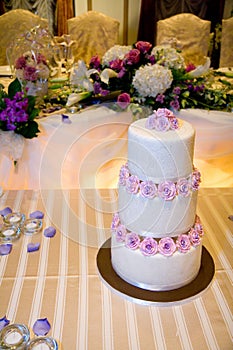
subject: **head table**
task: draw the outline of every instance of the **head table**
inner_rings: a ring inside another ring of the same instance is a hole
[[[51,115],[38,119],[40,132],[37,138],[25,139],[22,153],[15,166],[11,158],[0,147],[0,186],[6,189],[11,189],[68,188],[117,188],[119,168],[127,160],[127,131],[129,126],[133,121],[133,115],[129,112],[116,112],[107,104],[84,109],[79,113],[71,114],[64,112],[69,118],[62,121],[62,114]],[[189,110],[182,110],[178,113],[178,117],[191,123],[196,130],[196,134],[194,158],[194,165],[201,171],[202,177],[201,187],[233,187],[233,114],[224,112],[191,109]],[[18,151],[19,144],[17,140],[14,147]]]
[[[95,350],[128,349],[140,350],[157,349],[219,349],[228,350],[232,349],[233,329],[232,317],[233,307],[233,268],[232,239],[233,222],[227,217],[233,214],[233,188],[204,188],[199,191],[198,211],[205,229],[203,244],[212,256],[215,264],[215,275],[209,288],[190,300],[164,305],[143,305],[135,303],[116,293],[105,285],[99,277],[96,262],[96,258],[99,248],[110,235],[110,226],[113,212],[117,209],[117,189],[98,189],[30,190],[6,191],[0,199],[0,210],[7,206],[28,216],[32,211],[39,210],[44,213],[43,228],[50,226],[56,227],[56,235],[52,238],[45,237],[42,232],[32,237],[23,235],[14,243],[10,255],[0,256],[0,318],[5,316],[12,323],[22,323],[28,326],[32,334],[32,326],[37,319],[47,318],[51,326],[48,336],[54,337],[57,341],[60,349],[91,349]],[[40,242],[40,250],[27,254],[28,242]]]

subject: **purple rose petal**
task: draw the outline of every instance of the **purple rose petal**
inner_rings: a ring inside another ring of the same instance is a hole
[[[69,116],[62,114],[62,122],[67,124],[71,124],[72,122],[69,118]]]
[[[36,211],[35,211],[30,214],[30,218],[37,219],[43,219],[44,217],[44,213],[38,210]]]
[[[7,255],[11,252],[12,248],[12,244],[8,244],[8,243],[6,244],[1,244],[0,247],[0,254],[1,256],[6,255]]]
[[[7,316],[4,316],[4,317],[0,319],[0,331],[11,322],[5,317]]]
[[[51,327],[51,326],[47,318],[42,318],[44,319],[39,319],[34,323],[33,327],[33,331],[36,336],[45,336],[50,331]]]
[[[8,207],[4,208],[4,209],[0,211],[0,215],[2,216],[6,216],[7,214],[12,213],[12,209],[9,207]]]
[[[28,253],[33,252],[39,250],[40,246],[40,243],[28,243],[27,248],[27,252],[30,252]]]
[[[54,237],[56,233],[56,229],[54,227],[50,226],[51,227],[47,227],[44,231],[44,236],[50,238]]]

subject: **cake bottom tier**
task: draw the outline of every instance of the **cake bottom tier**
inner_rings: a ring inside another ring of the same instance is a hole
[[[177,251],[171,256],[165,256],[161,254],[156,254],[153,256],[145,256],[138,250],[133,250],[129,249],[121,242],[117,242],[115,235],[113,233],[111,243],[111,260],[113,268],[120,277],[127,282],[143,289],[155,291],[163,291],[175,289],[182,287],[193,281],[198,274],[201,264],[202,245],[201,244],[195,247],[193,245],[188,252],[184,253]]]

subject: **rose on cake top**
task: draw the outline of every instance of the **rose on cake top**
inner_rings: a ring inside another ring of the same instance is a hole
[[[158,109],[153,111],[153,115],[152,113],[146,120],[145,127],[148,129],[155,129],[156,131],[165,132],[169,130],[175,130],[179,128],[179,124],[178,120],[171,110],[170,110],[166,108],[160,108]]]

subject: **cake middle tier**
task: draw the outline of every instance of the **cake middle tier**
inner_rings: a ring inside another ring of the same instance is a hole
[[[175,196],[172,200],[167,201],[157,196],[150,199],[141,196],[140,193],[134,194],[128,192],[125,186],[119,185],[118,213],[121,221],[129,231],[135,232],[143,236],[149,236],[157,238],[168,236],[173,237],[188,231],[194,224],[196,213],[197,195],[198,191],[191,191],[187,197],[183,197],[179,195]]]

